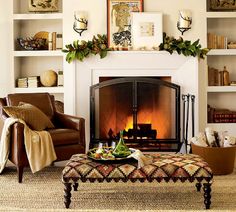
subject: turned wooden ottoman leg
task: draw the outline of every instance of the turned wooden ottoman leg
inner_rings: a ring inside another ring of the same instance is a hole
[[[206,209],[210,209],[211,201],[211,183],[205,183],[203,184],[204,196],[204,202]]]
[[[196,187],[198,192],[202,191],[201,190],[202,184],[200,183],[196,183]]]
[[[72,184],[70,183],[64,183],[64,203],[66,208],[69,208],[71,201],[71,196]]]
[[[77,192],[78,187],[78,183],[75,182],[73,186],[75,192],[76,190]]]

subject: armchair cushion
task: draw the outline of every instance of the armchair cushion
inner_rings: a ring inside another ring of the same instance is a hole
[[[33,130],[39,130],[37,131],[43,130],[47,128],[54,128],[54,126],[53,124],[47,116],[38,108],[28,103],[22,103],[22,102],[18,105],[20,106],[4,106],[3,109],[10,117],[16,118],[24,120],[29,127]]]

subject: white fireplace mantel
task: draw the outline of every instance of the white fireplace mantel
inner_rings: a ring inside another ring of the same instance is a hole
[[[141,76],[145,77],[154,76],[167,76],[171,77],[171,82],[180,85],[181,89],[181,94],[185,94],[189,93],[195,95],[195,125],[196,127],[195,132],[197,132],[199,127],[198,114],[199,109],[198,102],[199,94],[198,81],[199,77],[198,64],[198,59],[193,57],[187,57],[173,53],[171,56],[168,52],[160,51],[116,51],[112,52],[108,52],[107,58],[101,59],[97,56],[96,57],[86,58],[84,62],[74,62],[74,68],[69,77],[65,78],[67,86],[70,92],[65,96],[65,106],[66,112],[83,117],[86,121],[86,142],[89,143],[90,125],[90,86],[99,82],[99,77],[106,76],[120,76],[124,77],[133,76]]]

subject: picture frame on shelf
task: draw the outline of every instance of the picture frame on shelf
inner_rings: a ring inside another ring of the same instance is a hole
[[[128,47],[132,46],[131,42],[131,27],[132,29],[131,22],[131,13],[134,12],[143,12],[143,4],[144,0],[107,0],[107,26],[108,44],[109,48],[122,47],[128,48]]]
[[[55,12],[59,11],[58,4],[58,0],[28,0],[28,8],[29,12]]]
[[[210,2],[210,10],[216,10],[220,11],[227,10],[236,10],[236,4],[235,0],[209,0]]]
[[[132,13],[132,46],[134,50],[159,50],[159,46],[163,41],[163,25],[162,21],[163,17],[162,13],[158,12],[144,12],[140,13]]]

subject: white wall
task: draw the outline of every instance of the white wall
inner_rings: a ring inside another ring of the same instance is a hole
[[[64,0],[64,18],[63,22],[64,40],[65,44],[71,42],[76,39],[91,39],[93,35],[106,33],[106,0]],[[205,0],[200,0],[196,1],[190,0],[144,0],[144,11],[151,12],[158,11],[164,14],[163,25],[164,30],[167,34],[178,38],[182,34],[177,30],[178,10],[185,9],[191,9],[193,20],[192,29],[184,33],[183,38],[189,40],[195,40],[199,38],[203,46],[206,46],[206,36],[205,7]],[[11,15],[10,1],[0,0],[0,35],[1,39],[0,44],[1,57],[0,58],[1,70],[0,85],[1,87],[0,92],[0,96],[3,96],[8,90],[8,86],[9,78],[8,69],[10,61],[9,55],[11,54],[10,47],[9,48],[11,42],[9,34],[10,19]],[[88,31],[84,32],[81,37],[72,29],[74,17],[73,16],[75,10],[87,10],[89,13],[89,20]],[[200,89],[201,93],[200,100],[200,106],[199,110],[201,115],[200,117],[200,129],[203,129],[205,124],[206,110],[205,106],[206,104],[205,99],[206,71],[203,67],[203,63],[201,61],[199,74],[200,82]],[[69,71],[75,69],[75,63],[70,65],[66,65],[65,70]],[[74,86],[72,83],[68,87]]]
[[[8,5],[5,0],[0,0],[0,49],[0,97],[5,96],[9,89],[9,80],[10,82],[9,76],[9,72],[10,56],[11,52],[10,50],[11,46],[10,44],[11,40],[9,39],[11,22],[11,13],[10,9],[11,9]]]
[[[177,38],[181,36],[185,39],[194,41],[200,38],[200,42],[204,48],[206,45],[206,37],[205,4],[206,4],[205,0],[200,0],[196,1],[190,0],[144,0],[144,12],[163,12],[163,31],[169,35],[173,36]],[[85,39],[83,40],[91,39],[93,35],[107,33],[106,22],[107,19],[106,14],[106,0],[66,0],[66,4],[64,8],[66,15],[65,25],[67,34],[65,37],[65,43],[69,43],[76,39]],[[199,109],[199,129],[202,130],[205,128],[206,118],[206,78],[205,61],[200,61],[199,79],[199,87],[200,93],[199,102],[200,100]],[[73,12],[77,10],[85,10],[89,12],[89,21],[88,30],[83,33],[81,38],[77,33],[73,31],[72,27],[73,21]],[[178,11],[183,9],[188,9],[192,11],[193,22],[192,25],[192,29],[184,33],[183,37],[177,27],[178,15]]]

